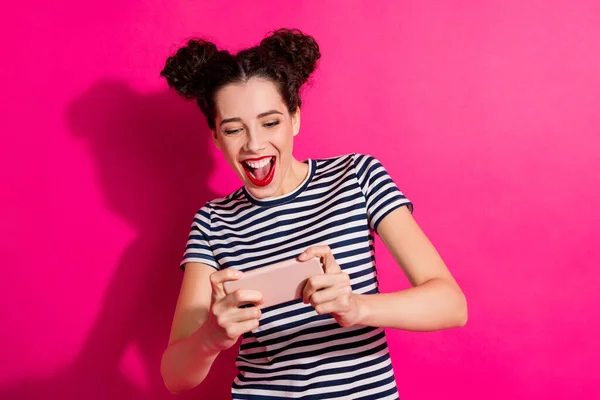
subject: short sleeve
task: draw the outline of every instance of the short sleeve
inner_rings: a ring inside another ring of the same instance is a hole
[[[367,213],[369,218],[369,225],[376,232],[379,224],[386,215],[398,208],[405,206],[409,207],[410,212],[413,213],[413,205],[399,189],[384,167],[379,160],[372,156],[360,154],[354,154],[354,163],[357,179],[366,200]]]
[[[210,204],[207,203],[195,214],[186,245],[183,257],[180,263],[181,270],[184,270],[186,263],[193,262],[203,263],[219,270],[219,268],[210,245],[211,217],[211,211]]]

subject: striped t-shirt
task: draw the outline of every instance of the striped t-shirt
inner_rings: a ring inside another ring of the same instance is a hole
[[[196,213],[181,266],[188,262],[202,262],[217,269],[230,268],[247,271],[296,257],[311,245],[328,245],[341,268],[350,276],[353,293],[374,294],[379,292],[374,250],[374,233],[384,217],[396,208],[407,205],[412,211],[412,205],[398,188],[380,162],[375,157],[359,154],[349,154],[325,159],[308,159],[309,172],[301,185],[286,195],[268,199],[256,199],[243,187],[226,197],[208,202]],[[398,399],[398,394],[384,329],[366,326],[341,327],[330,314],[318,315],[312,306],[297,300],[263,309],[259,327],[243,336],[236,363],[239,372],[232,385],[232,399]]]

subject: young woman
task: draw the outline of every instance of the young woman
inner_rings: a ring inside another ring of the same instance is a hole
[[[206,203],[195,216],[181,265],[184,273],[168,346],[163,355],[161,370],[167,388],[174,393],[186,391],[202,382],[220,351],[232,347],[241,335],[242,339],[236,363],[239,373],[232,385],[233,399],[340,398],[397,399],[398,394],[387,346],[384,327],[426,332],[465,325],[468,316],[465,297],[433,246],[412,217],[412,205],[375,157],[358,153],[323,159],[297,160],[293,154],[293,143],[300,130],[300,89],[314,70],[321,53],[314,39],[296,30],[279,29],[255,46],[233,55],[204,40],[191,40],[168,59],[162,73],[170,86],[187,99],[196,99],[208,122],[216,146],[244,184],[230,195]],[[303,299],[263,309],[240,305],[263,302],[261,293],[245,289],[226,295],[222,283],[238,279],[246,271],[296,257],[302,261],[314,256],[320,257],[326,273],[309,279],[304,289]],[[378,291],[373,243],[375,233],[379,235],[414,287],[385,295]]]

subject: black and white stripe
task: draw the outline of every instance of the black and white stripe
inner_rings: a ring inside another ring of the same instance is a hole
[[[195,216],[181,266],[188,262],[202,262],[217,269],[232,268],[246,271],[296,257],[309,246],[329,245],[337,262],[350,277],[353,293],[374,294],[379,292],[374,256],[373,235],[382,219],[394,209],[406,205],[412,210],[412,203],[403,195],[380,162],[375,157],[359,154],[349,154],[338,157],[308,161],[309,173],[303,183],[294,191],[281,197],[264,200],[254,198],[244,187],[226,197],[208,202]],[[233,399],[349,399],[397,399],[398,395],[384,329],[364,326],[342,327],[329,315],[319,316],[311,305],[305,305],[301,299],[264,309],[258,329],[244,335],[236,362],[239,372],[232,385]]]

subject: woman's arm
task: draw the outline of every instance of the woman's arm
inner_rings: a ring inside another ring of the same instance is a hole
[[[378,233],[414,287],[389,294],[357,294],[352,291],[349,275],[340,268],[328,246],[314,246],[307,249],[299,256],[300,261],[316,256],[320,257],[325,267],[325,274],[309,278],[303,290],[304,301],[313,305],[318,314],[331,313],[338,323],[343,326],[362,325],[366,326],[387,327],[415,331],[430,331],[463,326],[467,320],[467,306],[465,297],[435,249],[418,226],[407,207],[401,207],[387,215],[378,225]]]
[[[185,273],[174,317],[169,344],[162,357],[161,372],[166,387],[172,393],[180,393],[196,387],[204,380],[219,352],[233,346],[241,335],[258,327],[261,313],[258,307],[240,308],[241,305],[249,303],[259,304],[263,302],[262,294],[253,290],[241,289],[226,295],[223,286],[224,282],[240,279],[243,273],[231,268],[227,268],[217,271],[208,265],[193,262],[185,264]]]
[[[467,323],[467,304],[465,296],[436,250],[414,219],[407,207],[400,207],[389,214],[378,224],[377,233],[402,269],[413,287],[393,293],[366,295],[353,294],[358,311],[358,319],[356,324],[362,325],[394,328],[412,331],[430,331],[463,326]]]
[[[208,265],[197,263],[186,263],[182,285],[174,314],[168,348],[163,353],[161,364],[161,372],[166,388],[173,394],[186,391],[196,386],[202,382],[208,373],[212,364],[220,352],[210,346],[206,330],[201,327],[207,319],[211,302],[211,290],[210,275],[216,270]]]

